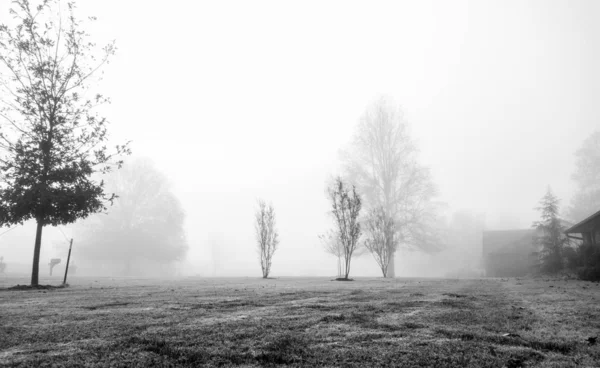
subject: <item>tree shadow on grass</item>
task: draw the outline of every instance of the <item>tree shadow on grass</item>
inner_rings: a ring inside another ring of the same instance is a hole
[[[45,290],[60,289],[70,287],[68,286],[70,285],[67,284],[63,285],[18,285],[6,288],[0,288],[0,291],[17,291],[38,290]]]

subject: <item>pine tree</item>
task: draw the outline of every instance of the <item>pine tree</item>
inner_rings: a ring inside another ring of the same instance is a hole
[[[564,268],[563,255],[565,247],[569,244],[569,239],[563,235],[565,229],[562,225],[559,216],[559,204],[560,200],[553,194],[551,188],[548,188],[546,193],[540,202],[540,206],[536,208],[541,214],[541,220],[534,223],[533,227],[537,229],[539,234],[536,238],[536,244],[541,247],[540,255],[541,267],[540,271],[544,273],[556,273],[560,271]]]

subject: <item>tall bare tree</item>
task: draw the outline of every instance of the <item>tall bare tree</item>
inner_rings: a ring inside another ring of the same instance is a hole
[[[114,53],[114,45],[110,44],[100,49],[91,41],[74,13],[75,5],[69,1],[65,14],[61,13],[58,0],[15,0],[9,12],[14,26],[0,24],[0,179],[0,226],[16,224],[32,219],[37,223],[33,256],[31,285],[38,285],[39,261],[43,227],[49,225],[68,224],[104,209],[107,200],[114,198],[105,193],[102,181],[91,180],[93,172],[107,172],[115,165],[120,168],[121,162],[112,158],[129,152],[127,145],[117,146],[113,154],[107,148],[107,121],[95,113],[94,108],[108,101],[105,97],[90,90],[92,78]],[[9,16],[2,16],[4,22]]]
[[[370,210],[381,209],[385,217],[391,220],[391,225],[386,228],[386,240],[391,247],[386,276],[395,277],[394,256],[399,245],[425,250],[432,250],[438,247],[435,230],[432,226],[435,221],[435,205],[433,201],[436,191],[429,170],[418,163],[418,150],[410,136],[401,109],[383,96],[368,108],[360,119],[356,133],[350,147],[342,153],[346,174],[350,181],[356,185],[365,199],[365,207]]]
[[[359,239],[361,235],[361,225],[359,219],[360,211],[362,207],[362,201],[354,185],[349,185],[344,182],[341,177],[337,177],[328,189],[328,195],[332,205],[332,209],[331,213],[335,220],[337,229],[334,231],[338,236],[339,245],[341,248],[343,263],[343,278],[347,280],[350,272],[351,261],[353,256],[360,247]]]
[[[259,200],[258,204],[258,208],[255,215],[255,227],[257,243],[263,278],[268,278],[271,269],[273,253],[277,250],[279,242],[278,233],[275,227],[276,223],[274,209],[272,204],[268,204],[263,200]]]
[[[382,272],[383,277],[387,277],[391,258],[394,254],[397,247],[397,238],[392,237],[395,232],[394,226],[394,222],[391,218],[387,216],[386,211],[381,207],[370,210],[365,222],[365,233],[366,237],[365,242],[365,247],[371,252]]]

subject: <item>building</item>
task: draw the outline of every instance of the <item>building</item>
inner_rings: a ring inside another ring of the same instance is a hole
[[[583,241],[583,244],[592,244],[600,246],[600,210],[580,222],[572,226],[565,231],[566,236],[570,238],[581,240]],[[578,236],[573,234],[580,234]]]

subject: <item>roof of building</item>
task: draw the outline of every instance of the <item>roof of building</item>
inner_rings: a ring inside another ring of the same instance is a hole
[[[596,231],[600,230],[600,210],[576,224],[565,230],[565,234],[578,233],[584,233],[589,232]]]

